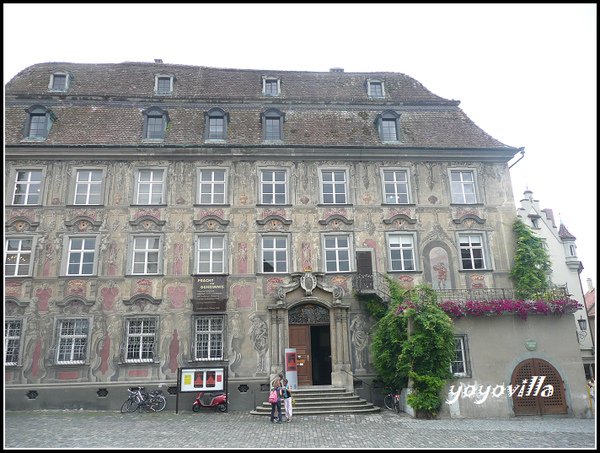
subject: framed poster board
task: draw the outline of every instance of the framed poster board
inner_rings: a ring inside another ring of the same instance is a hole
[[[200,392],[223,392],[227,395],[227,367],[187,367],[178,369],[177,396],[176,413],[178,413],[178,407],[179,393]]]

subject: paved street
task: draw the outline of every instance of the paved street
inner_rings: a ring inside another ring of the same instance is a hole
[[[461,449],[522,448],[526,449],[559,448],[596,449],[595,421],[590,419],[525,417],[516,419],[488,420],[416,420],[403,413],[399,415],[389,411],[368,415],[341,415],[299,416],[290,423],[271,424],[268,417],[252,415],[246,412],[217,413],[210,411],[176,413],[168,408],[162,413],[154,414],[144,413],[122,414],[118,412],[82,411],[57,411],[5,412],[4,449],[33,448],[89,448],[100,449],[232,448],[236,449],[253,448],[294,448],[298,449],[323,448],[356,449],[383,448],[406,449],[411,448],[452,448]]]

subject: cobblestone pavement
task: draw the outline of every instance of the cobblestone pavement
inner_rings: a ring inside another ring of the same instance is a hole
[[[269,417],[252,415],[247,412],[216,413],[211,411],[173,413],[168,409],[162,413],[142,413],[124,414],[106,411],[5,411],[4,449],[37,448],[112,449],[185,449],[206,448],[229,449],[276,449],[284,448],[301,449],[322,448],[345,449],[408,449],[419,448],[476,449],[509,448],[530,449],[557,448],[596,449],[595,420],[590,419],[535,417],[505,419],[465,420],[416,420],[404,413],[398,414],[388,411],[367,415],[325,415],[297,416],[290,423],[274,424],[269,422]]]

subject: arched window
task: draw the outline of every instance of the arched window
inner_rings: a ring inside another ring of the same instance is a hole
[[[391,111],[385,111],[376,117],[375,123],[380,137],[381,142],[399,142],[399,120],[400,116],[397,112]]]
[[[206,112],[205,113],[205,140],[226,140],[227,136],[227,128],[229,120],[229,114],[220,108],[213,108]]]
[[[263,139],[268,141],[273,140],[283,140],[283,123],[285,120],[285,114],[280,111],[276,109],[270,109],[265,112],[262,115]]]
[[[168,112],[157,107],[153,107],[143,112],[144,116],[143,138],[149,140],[163,140],[165,136],[166,127],[169,120]]]
[[[24,136],[26,139],[37,140],[46,140],[53,123],[56,118],[52,111],[41,105],[35,105],[26,110],[28,116],[24,128]]]

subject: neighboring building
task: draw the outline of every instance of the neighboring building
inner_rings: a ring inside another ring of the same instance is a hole
[[[592,281],[589,277],[586,281],[587,285],[587,291],[584,295],[586,311],[587,311],[587,316],[589,323],[589,331],[592,338],[592,343],[595,351],[595,338],[596,334],[595,313],[595,306],[596,300],[595,293],[595,289],[593,285]],[[593,364],[585,364],[586,379],[595,378],[595,363]]]
[[[5,250],[5,408],[12,409],[56,407],[118,409],[129,385],[164,385],[175,392],[180,367],[225,367],[232,409],[249,410],[266,400],[270,378],[284,369],[284,348],[297,348],[299,385],[331,385],[352,390],[373,401],[382,401],[369,348],[372,322],[361,298],[365,293],[383,296],[382,273],[408,287],[427,281],[445,297],[488,299],[512,295],[509,273],[513,262],[515,206],[507,163],[520,151],[489,136],[469,119],[454,100],[442,99],[405,74],[239,70],[153,63],[98,64],[42,63],[25,69],[6,85]],[[455,383],[516,383],[544,370],[557,388],[551,409],[535,396],[524,406],[505,396],[481,405],[462,400],[443,409],[441,416],[508,416],[530,412],[586,415],[586,389],[575,337],[566,334],[572,316],[531,315],[526,322],[514,315],[457,319]],[[190,408],[193,395],[184,394],[179,407]]]
[[[572,298],[576,300],[581,304],[581,308],[574,314],[574,333],[580,346],[583,365],[587,375],[594,366],[595,361],[593,332],[586,308],[586,304],[581,283],[580,274],[584,267],[577,257],[576,237],[571,234],[561,220],[560,225],[557,227],[552,209],[540,209],[539,200],[534,200],[532,191],[526,190],[523,197],[520,201],[521,205],[517,212],[517,216],[537,234],[543,241],[550,257],[552,270],[549,279],[556,285],[565,285]]]

